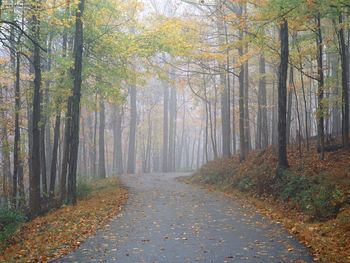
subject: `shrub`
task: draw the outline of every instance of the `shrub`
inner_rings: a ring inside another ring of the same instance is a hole
[[[251,190],[254,186],[254,182],[253,181],[250,177],[245,177],[243,178],[238,182],[237,187],[241,192],[242,190],[242,192]]]
[[[310,178],[304,176],[300,176],[296,175],[289,171],[287,171],[283,174],[282,178],[279,178],[274,187],[278,196],[284,201],[288,201],[293,200],[298,202],[300,198],[299,194],[305,191],[306,191],[311,187],[312,183]]]
[[[13,210],[12,210],[5,208],[0,208],[0,244],[5,245],[9,238],[14,235],[20,225],[20,224],[24,222],[24,217],[20,212]],[[0,249],[4,248],[0,246]]]
[[[341,205],[340,201],[343,194],[336,186],[332,185],[328,185],[314,184],[309,189],[304,191],[300,193],[300,202],[302,210],[307,213],[315,219],[320,220],[324,220],[332,218],[336,216],[339,212]]]
[[[267,162],[262,162],[262,163],[256,166],[252,169],[247,171],[244,176],[246,177],[246,176],[250,177],[253,182],[252,181],[253,190],[259,195],[271,194],[273,191],[272,187],[273,183],[273,179],[275,175],[276,172],[274,168]]]
[[[218,185],[227,184],[235,174],[235,166],[233,162],[229,159],[220,159],[209,162],[200,169],[198,173],[200,176],[200,183],[210,184],[214,185]]]
[[[93,189],[92,190],[91,181],[88,179],[83,177],[79,177],[77,183],[77,197],[83,199],[87,198],[91,193]]]
[[[338,214],[343,194],[335,185],[329,183],[321,176],[314,178],[296,175],[289,171],[286,171],[277,181],[274,186],[276,195],[284,201],[292,201],[303,211],[308,214],[313,218],[317,220],[325,220],[333,217]]]

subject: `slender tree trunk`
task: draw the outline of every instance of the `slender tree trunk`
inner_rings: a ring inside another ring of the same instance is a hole
[[[277,83],[273,82],[272,89],[272,109],[271,128],[271,144],[274,146],[278,144],[278,106],[278,102],[276,102],[276,84]],[[277,78],[279,78],[278,74],[276,74],[277,76]]]
[[[147,136],[145,154],[145,168],[144,172],[146,173],[150,173],[150,165],[151,155],[152,137],[152,126],[151,116],[151,112],[149,112],[148,115],[148,125]]]
[[[287,142],[286,119],[287,95],[287,76],[288,70],[289,48],[288,23],[285,18],[280,27],[281,56],[281,60],[279,68],[279,77],[278,100],[278,114],[278,150],[279,148],[278,157],[278,168],[277,172],[281,176],[285,169],[289,167],[287,157]]]
[[[321,27],[321,16],[322,15],[318,14],[316,19],[317,21],[317,37],[316,41],[317,45],[318,57],[317,61],[318,67],[318,73],[319,77],[318,82],[319,86],[318,87],[318,105],[317,114],[318,126],[317,124],[318,130],[318,147],[320,151],[320,159],[323,160],[324,158],[324,123],[324,108],[323,104],[324,92],[324,82],[323,59],[323,39]]]
[[[98,172],[97,174],[97,131],[98,121],[98,117],[97,106],[98,108],[97,102],[98,104],[97,98],[97,94],[96,92],[95,103],[94,121],[94,125],[93,144],[93,151],[92,149],[93,155],[93,161],[92,165],[93,173],[94,176],[97,176]]]
[[[205,162],[207,163],[209,160],[208,156],[208,152],[209,128],[209,116],[211,113],[209,110],[209,106],[210,102],[208,101],[207,94],[207,88],[205,75],[201,76],[203,77],[204,95],[204,101],[203,99],[205,114],[205,147],[204,151],[205,155]]]
[[[44,204],[46,207],[46,203],[48,195],[48,184],[47,180],[46,157],[45,136],[45,131],[46,121],[45,110],[43,104],[43,94],[42,92],[40,96],[41,100],[41,108],[42,106],[41,112],[42,112],[41,116],[40,131],[40,161],[41,171],[42,191],[42,198],[45,204]]]
[[[343,115],[342,126],[343,126],[342,133],[343,147],[348,149],[349,145],[349,52],[346,47],[344,29],[341,25],[338,34],[339,34],[341,59],[342,77],[342,96],[343,112],[342,117]],[[343,23],[343,16],[339,14],[339,24],[342,25]]]
[[[175,138],[176,134],[175,131],[176,117],[175,119],[176,113],[176,92],[175,88],[171,88],[170,95],[169,116],[169,143],[168,164],[168,171],[170,172],[174,172],[175,170]]]
[[[186,113],[185,95],[184,93],[183,96],[183,108],[182,121],[181,138],[181,142],[179,146],[177,162],[177,169],[180,169],[181,167],[182,161],[182,157],[184,145],[185,137],[184,139],[185,131]]]
[[[260,63],[261,83],[261,127],[262,129],[261,134],[262,132],[261,145],[262,149],[266,149],[268,146],[268,140],[269,136],[268,131],[268,124],[267,109],[267,105],[266,84],[266,67],[265,58],[263,54],[260,58]]]
[[[197,154],[196,169],[199,169],[200,165],[200,163],[201,151],[200,151],[202,144],[201,146],[202,130],[202,126],[201,126],[199,131],[199,135],[197,149]]]
[[[298,143],[299,153],[300,161],[302,158],[301,139],[301,124],[299,108],[299,102],[297,94],[296,87],[294,81],[294,76],[292,79],[292,83],[294,92],[296,105],[295,107],[297,112],[298,130],[297,129]],[[295,73],[291,72],[291,76],[292,75]]]
[[[99,134],[99,157],[98,170],[98,174],[99,178],[106,178],[106,170],[105,165],[106,167],[105,160],[105,134],[104,136],[105,130],[105,107],[104,100],[101,96],[100,101],[100,115]]]
[[[288,96],[287,101],[288,105],[287,110],[287,142],[290,143],[291,135],[290,135],[292,116],[293,97],[293,90],[292,86],[294,82],[294,73],[293,66],[290,66],[289,80],[289,84],[287,88],[287,92]]]
[[[246,159],[247,150],[246,148],[245,129],[245,109],[244,105],[245,87],[244,83],[245,73],[245,68],[243,63],[241,63],[239,77],[239,117],[240,149],[240,160],[243,161]],[[243,48],[241,45],[238,49],[238,53],[241,58],[243,55]],[[239,36],[239,40],[242,41],[243,39],[243,30],[240,30]],[[240,7],[240,11],[239,13],[241,17],[242,15],[242,7]]]
[[[164,100],[163,119],[163,142],[162,171],[163,172],[165,173],[168,172],[168,141],[169,135],[168,136],[169,129],[168,131],[168,126],[169,118],[168,120],[169,104],[169,90],[168,86],[164,81],[164,87],[163,85],[164,91]]]
[[[1,154],[2,160],[3,182],[3,188],[4,196],[6,204],[7,206],[7,203],[11,197],[11,171],[10,150],[8,132],[5,113],[4,108],[0,107],[0,112],[1,130],[1,135],[0,140],[1,138]],[[0,94],[0,105],[4,103],[2,94]]]
[[[332,133],[335,137],[340,135],[341,134],[342,134],[341,122],[341,118],[340,113],[342,108],[339,102],[339,100],[335,98],[333,106],[332,107],[332,124],[333,122],[332,129]],[[339,78],[338,67],[339,61],[337,56],[333,56],[333,58],[331,61],[331,72],[332,72],[331,76],[336,79],[336,85],[332,88],[333,96],[336,98],[338,98],[339,94]]]
[[[124,174],[123,173],[123,165],[122,144],[122,116],[121,107],[117,104],[113,106],[113,122],[112,120],[113,126],[113,140],[114,144],[113,157],[113,163],[114,167],[113,171],[118,175]]]
[[[45,158],[46,164],[45,162],[46,173],[49,174],[51,169],[52,152],[51,131],[51,126],[49,112],[50,96],[49,92],[51,83],[50,79],[45,82],[44,99],[44,109],[45,114],[43,118],[43,123],[42,123],[44,130],[45,141],[44,145],[45,149]],[[49,32],[49,34],[47,38],[47,56],[46,71],[48,74],[51,70],[52,64],[52,48],[53,36],[53,32]]]
[[[130,174],[134,174],[135,172],[135,167],[136,147],[136,134],[137,114],[137,106],[136,102],[137,98],[137,94],[136,87],[131,87],[130,90],[130,122],[129,141],[128,158],[127,173]]]
[[[258,149],[266,149],[266,148],[268,144],[268,139],[267,116],[267,110],[266,87],[266,83],[265,58],[263,54],[260,56],[259,65],[259,71],[260,77],[259,81],[258,102],[257,130],[256,147]]]
[[[230,72],[229,74],[230,66],[229,50],[227,47],[226,52],[226,71],[224,75],[219,75],[222,79],[223,89],[224,89],[221,97],[222,115],[222,125],[223,133],[222,131],[223,145],[223,157],[231,157],[231,147],[232,143],[231,130],[231,117],[230,104],[231,96],[230,98],[231,89]],[[224,27],[225,39],[225,45],[229,45],[227,26],[225,20],[223,23]]]
[[[21,156],[21,143],[20,120],[21,99],[20,86],[20,55],[18,52],[15,59],[16,59],[15,65],[16,63],[15,77],[16,75],[15,82],[15,127],[13,159],[13,176],[12,187],[13,185],[12,194],[12,203],[13,207],[17,207],[17,203],[19,207],[23,207],[24,203],[24,197],[25,199],[24,193],[23,170],[23,164]],[[17,193],[18,187],[16,186],[20,186],[19,193],[19,198],[18,203],[17,201]]]
[[[249,88],[250,84],[249,73],[249,61],[247,60],[244,64],[245,69],[244,72],[244,113],[244,120],[245,138],[246,151],[249,152],[252,148],[251,141],[250,122],[249,101]],[[245,3],[244,6],[244,18],[242,19],[247,19],[247,3]],[[246,40],[245,49],[245,53],[248,54],[249,50],[249,44]],[[248,29],[249,28],[245,28],[245,30],[247,33]],[[248,35],[248,33],[244,34]]]
[[[233,74],[232,79],[232,89],[231,93],[232,117],[232,148],[233,154],[236,154],[237,152],[236,133],[236,115],[235,106],[236,108],[235,101],[235,77]]]
[[[60,104],[56,105],[56,114],[54,132],[54,138],[52,152],[52,156],[50,176],[50,181],[49,198],[50,204],[51,204],[54,198],[55,187],[56,183],[57,168],[58,150],[59,140],[60,136],[61,116],[61,115]]]
[[[248,152],[252,149],[251,140],[250,123],[249,104],[249,64],[247,60],[244,65],[245,68],[244,73],[244,115],[245,119],[244,117],[245,141],[245,147]],[[248,51],[248,46],[247,49]]]
[[[66,112],[64,131],[64,142],[63,149],[62,162],[60,181],[60,199],[61,203],[66,202],[67,194],[67,180],[68,164],[70,152],[71,138],[70,139],[71,125],[71,109],[72,99],[71,96],[68,100],[67,113]]]
[[[229,94],[227,84],[227,82],[224,74],[221,74],[220,76],[222,92],[221,95],[221,112],[222,130],[223,156],[226,157],[230,157],[231,153],[231,148],[230,117],[229,103],[228,98]]]

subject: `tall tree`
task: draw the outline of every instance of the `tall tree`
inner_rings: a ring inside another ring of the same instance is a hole
[[[266,149],[268,145],[268,133],[267,110],[267,106],[266,83],[266,66],[264,53],[260,55],[259,66],[259,73],[260,75],[259,80],[258,103],[257,129],[257,140],[256,147],[259,149]]]
[[[122,110],[120,105],[118,104],[117,104],[113,106],[113,110],[112,114],[113,118],[112,125],[113,123],[113,140],[114,144],[113,149],[113,171],[118,175],[124,174],[123,173],[123,164],[122,143]]]
[[[338,33],[340,45],[340,53],[342,73],[342,111],[343,121],[342,119],[343,124],[342,135],[343,145],[344,149],[349,147],[349,119],[350,115],[349,108],[349,57],[349,52],[350,44],[347,48],[345,37],[343,21],[343,16],[341,13],[339,16],[339,28]],[[347,37],[350,39],[350,36]]]
[[[321,24],[321,15],[319,12],[316,17],[317,37],[316,35],[317,53],[318,78],[318,100],[317,119],[318,141],[318,146],[320,154],[320,159],[323,160],[324,158],[324,146],[325,142],[324,129],[324,114],[325,116],[324,107],[324,80],[323,57],[323,38]]]
[[[19,208],[23,208],[25,197],[23,175],[24,177],[23,165],[23,161],[21,155],[21,142],[20,119],[21,100],[20,81],[20,59],[21,57],[19,52],[16,53],[15,88],[15,127],[14,146],[13,169],[14,167],[13,176],[13,193],[12,191],[14,201],[13,203],[15,207],[17,206],[16,202],[17,196],[17,190],[19,190]]]
[[[245,109],[244,104],[245,88],[244,84],[245,76],[245,67],[243,63],[242,62],[240,66],[239,79],[239,127],[240,139],[239,137],[240,145],[240,159],[241,161],[245,160],[247,152],[246,145],[246,141],[245,136],[246,138],[245,129]],[[240,57],[243,57],[243,46],[239,45],[241,46],[238,49],[238,53]],[[242,41],[243,39],[243,29],[240,29],[239,36],[239,40]],[[243,11],[242,6],[240,6],[239,13],[240,18],[242,17],[242,13]]]
[[[76,204],[76,188],[77,166],[78,157],[79,141],[80,109],[81,93],[83,61],[83,49],[84,45],[83,24],[83,16],[85,0],[80,0],[78,6],[76,13],[75,26],[74,53],[74,66],[73,77],[74,77],[72,97],[71,98],[71,126],[70,135],[71,141],[69,159],[68,182],[68,189],[67,202],[70,204]]]
[[[130,120],[129,139],[128,158],[127,169],[127,173],[129,174],[133,174],[135,173],[136,159],[136,135],[137,115],[137,91],[135,86],[131,86],[130,89]]]
[[[32,173],[29,179],[29,213],[31,217],[35,217],[39,215],[41,211],[41,205],[40,198],[41,200],[40,185],[41,166],[40,153],[40,132],[41,110],[40,102],[41,100],[41,83],[42,79],[41,70],[41,60],[40,49],[39,45],[35,44],[33,48],[32,62],[34,70],[33,94],[32,113],[32,153],[31,157]],[[33,5],[33,11],[31,19],[32,26],[33,38],[40,44],[40,20],[39,16],[40,12],[41,1],[37,0]]]
[[[164,80],[163,85],[164,92],[163,105],[163,145],[162,168],[162,172],[168,172],[168,148],[169,128],[168,126],[169,118],[168,114],[169,110],[169,88],[166,82]]]
[[[98,174],[99,178],[106,178],[105,155],[105,105],[104,100],[101,96],[100,101],[100,114],[99,133],[99,157],[98,170]]]
[[[168,163],[168,167],[170,172],[175,172],[175,162],[176,132],[176,110],[177,112],[176,105],[177,101],[176,100],[176,89],[173,87],[170,92],[169,116],[169,144]]]
[[[279,75],[278,92],[278,155],[278,168],[277,172],[281,176],[285,169],[289,167],[287,156],[287,142],[286,119],[287,97],[287,77],[288,71],[289,49],[288,22],[286,18],[284,18],[280,26],[280,46],[281,50],[280,55]]]

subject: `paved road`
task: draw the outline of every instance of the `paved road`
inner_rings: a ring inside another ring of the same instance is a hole
[[[111,221],[105,228],[89,239],[75,252],[57,262],[121,262],[125,263],[152,262],[313,262],[307,251],[301,244],[278,225],[270,223],[268,220],[219,193],[214,193],[178,182],[175,174],[155,175],[123,176],[122,180],[125,185],[130,188],[130,198],[122,214]]]

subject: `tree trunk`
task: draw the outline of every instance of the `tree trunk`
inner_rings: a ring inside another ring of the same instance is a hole
[[[319,86],[318,87],[318,105],[317,114],[318,140],[318,146],[320,150],[320,159],[323,160],[324,158],[324,108],[323,104],[324,92],[324,82],[323,59],[323,40],[321,26],[321,16],[319,12],[316,19],[317,21],[317,37],[316,41],[318,54],[317,64],[318,66],[318,73],[319,77],[318,82]]]
[[[99,178],[106,178],[105,157],[105,134],[104,136],[105,130],[105,106],[103,98],[101,96],[100,101],[100,114],[99,133],[99,157],[98,170],[98,174]]]
[[[97,176],[97,139],[97,132],[98,120],[98,116],[97,107],[98,107],[97,103],[98,103],[97,99],[97,95],[96,93],[95,102],[94,120],[93,133],[93,143],[92,156],[93,160],[92,165],[93,175],[96,176]]]
[[[261,129],[262,127],[261,136],[261,148],[265,150],[268,146],[268,124],[267,109],[267,105],[266,84],[266,67],[265,58],[263,54],[260,58],[260,65],[259,65],[261,77],[259,84],[261,85],[261,94],[260,92],[261,98]]]
[[[341,107],[338,99],[335,99],[333,104],[332,107],[332,133],[335,137],[340,135],[341,133],[342,135],[341,112]],[[332,89],[332,93],[333,93],[335,98],[339,98],[339,75],[338,70],[339,60],[337,56],[333,56],[333,57],[331,61],[331,77],[336,79],[336,83]]]
[[[162,171],[164,173],[168,172],[168,137],[169,139],[168,132],[168,125],[169,119],[168,121],[169,101],[169,89],[167,83],[164,82],[163,89],[164,87],[164,100],[163,119],[163,142]]]
[[[236,154],[237,152],[236,133],[236,117],[235,106],[236,108],[235,101],[235,77],[236,76],[232,75],[232,89],[231,93],[232,117],[232,148],[233,154]]]
[[[56,114],[54,132],[54,137],[52,153],[52,158],[51,165],[50,170],[51,168],[50,175],[50,180],[49,199],[49,203],[51,204],[54,198],[54,194],[56,182],[57,168],[58,148],[60,135],[61,117],[61,111],[59,103],[56,106]]]
[[[12,187],[13,185],[12,194],[12,204],[15,209],[18,203],[19,208],[23,208],[25,195],[24,197],[23,167],[23,162],[21,156],[21,142],[20,119],[21,100],[20,85],[20,54],[18,53],[16,54],[15,85],[15,133],[14,137],[13,166],[13,176]],[[17,194],[19,185],[19,198],[17,203]]]
[[[289,48],[288,23],[285,18],[280,27],[280,33],[281,55],[281,59],[279,69],[279,76],[278,99],[278,150],[279,148],[278,157],[278,168],[277,172],[281,176],[285,169],[289,167],[287,157],[287,137],[286,124],[287,90],[287,76],[288,70]]]
[[[244,84],[245,72],[245,68],[243,63],[241,63],[239,77],[239,117],[240,149],[240,161],[244,161],[246,158],[246,149],[245,130],[245,115],[244,98],[245,88]],[[243,55],[243,48],[241,45],[238,49],[238,53],[241,58]],[[243,30],[240,30],[239,36],[239,40],[242,41],[243,39]],[[242,7],[240,7],[240,16],[242,16]]]
[[[251,140],[250,126],[249,101],[249,64],[247,60],[244,65],[245,68],[244,73],[244,117],[245,141],[245,148],[248,152],[252,149]]]
[[[290,143],[290,135],[292,116],[293,97],[293,90],[292,86],[294,81],[294,75],[293,66],[290,66],[289,80],[289,84],[287,88],[287,95],[288,93],[287,100],[287,139],[287,143]]]
[[[77,166],[79,143],[80,110],[81,89],[82,79],[82,60],[84,40],[83,35],[83,20],[82,18],[84,10],[84,4],[85,0],[80,0],[76,14],[76,26],[74,46],[74,79],[72,100],[71,107],[71,117],[72,115],[70,138],[71,136],[71,142],[69,159],[68,186],[68,191],[67,200],[68,204],[76,205],[76,186]]]
[[[135,153],[136,145],[136,135],[137,115],[137,103],[136,105],[137,99],[137,92],[136,87],[131,87],[130,90],[130,122],[129,139],[128,158],[127,173],[130,174],[134,174],[135,172],[135,163],[136,151]]]
[[[343,126],[342,133],[343,147],[348,149],[349,145],[349,75],[348,77],[349,71],[349,56],[345,41],[345,36],[343,26],[340,26],[340,28],[338,34],[339,34],[341,58],[342,78],[342,98],[343,112],[342,117],[343,115],[342,126]],[[342,15],[339,15],[339,24],[342,25],[343,23],[343,19]]]
[[[35,44],[34,47],[33,57],[34,77],[34,84],[33,101],[32,105],[33,109],[32,114],[32,153],[31,157],[32,171],[32,175],[29,179],[29,214],[32,219],[40,214],[41,207],[40,198],[41,200],[40,185],[41,164],[40,157],[40,144],[41,146],[40,137],[40,132],[41,110],[40,102],[41,100],[40,96],[41,92],[41,63],[40,50],[39,46]],[[34,37],[39,43],[40,35],[40,21],[35,13],[38,13],[37,7],[34,7],[35,12],[32,17],[32,25]]]
[[[3,188],[4,196],[6,204],[7,206],[7,203],[11,197],[11,170],[10,151],[7,126],[5,113],[4,108],[0,107],[0,118],[1,126],[1,154],[2,160],[3,182]],[[4,103],[2,94],[0,94],[0,105]]]
[[[175,140],[176,132],[175,134],[176,117],[175,119],[176,113],[176,92],[175,88],[171,88],[170,95],[169,116],[169,143],[168,164],[168,171],[170,172],[174,172],[175,170]]]
[[[259,75],[260,73],[259,80],[258,101],[257,123],[256,134],[256,149],[259,149],[266,148],[262,146],[263,134],[263,123],[263,112],[264,108],[266,113],[266,105],[263,105],[264,95],[265,97],[265,104],[266,102],[266,86],[265,65],[265,60],[264,55],[260,55],[259,66]],[[267,121],[267,117],[266,115],[266,119]]]
[[[227,80],[224,74],[220,74],[221,90],[222,88],[221,97],[221,111],[222,129],[223,157],[227,157],[226,158],[231,156],[231,147],[230,116],[230,111],[229,106],[230,106],[228,98],[229,98],[229,93],[227,84]]]
[[[41,116],[40,131],[40,161],[41,171],[42,191],[42,198],[45,204],[43,205],[46,205],[48,194],[47,171],[46,166],[46,154],[45,139],[45,135],[46,117],[44,112],[45,110],[44,108],[42,98],[43,100],[43,94],[42,92],[40,96],[41,98],[41,103],[42,107],[41,112],[42,112]]]
[[[113,108],[113,122],[112,120],[113,126],[113,140],[114,144],[113,157],[114,172],[118,175],[124,174],[123,173],[123,164],[122,143],[122,114],[120,105],[116,104]]]
[[[45,152],[45,158],[46,164],[45,162],[46,173],[49,174],[51,169],[52,151],[51,133],[51,129],[50,116],[48,115],[49,111],[50,96],[49,92],[51,83],[51,80],[47,80],[45,83],[44,98],[44,106],[45,117],[42,119],[46,120],[42,123],[44,129],[45,143],[44,142]],[[52,48],[53,36],[53,32],[50,31],[48,36],[47,39],[47,56],[46,71],[48,74],[51,70],[52,62]]]

